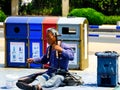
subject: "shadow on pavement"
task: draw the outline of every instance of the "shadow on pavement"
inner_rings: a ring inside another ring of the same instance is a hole
[[[4,64],[0,64],[0,68],[3,68],[4,66]]]

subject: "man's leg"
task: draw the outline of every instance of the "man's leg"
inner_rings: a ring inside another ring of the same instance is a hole
[[[60,86],[60,85],[63,81],[64,80],[64,76],[60,75],[56,75],[52,77],[52,78],[45,82],[45,83],[42,87],[48,88],[52,87],[56,87]]]
[[[37,77],[36,80],[31,83],[31,85],[28,84],[23,82],[18,82],[16,83],[17,87],[21,88],[19,89],[30,90],[36,90],[37,87],[37,90],[42,90],[41,89],[42,84],[43,86],[44,84],[47,80],[48,79],[51,77],[46,74],[44,74],[42,75]],[[37,84],[36,82],[37,80]],[[39,89],[39,88],[40,88],[40,89]]]
[[[38,85],[39,83],[42,87],[49,78],[50,80],[50,76],[48,74],[44,74],[42,75],[37,77],[36,80],[38,81]],[[36,82],[31,83],[34,84]]]

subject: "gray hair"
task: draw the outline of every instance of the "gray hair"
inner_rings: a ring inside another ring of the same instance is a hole
[[[47,31],[48,33],[50,31],[54,36],[59,35],[58,31],[54,28],[48,28]]]

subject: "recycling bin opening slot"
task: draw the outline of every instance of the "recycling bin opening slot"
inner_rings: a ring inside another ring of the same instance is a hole
[[[17,27],[15,27],[14,30],[15,33],[19,33],[20,31],[21,30]]]
[[[62,30],[62,34],[76,34],[76,29],[72,27],[72,28],[67,27],[63,27]]]

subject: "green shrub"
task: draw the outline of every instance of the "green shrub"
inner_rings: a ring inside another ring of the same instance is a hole
[[[81,8],[79,9],[74,9],[67,15],[70,16],[82,17],[86,17],[88,19],[89,23],[89,24],[94,25],[100,25],[104,23],[104,15],[102,13],[98,12],[95,10],[91,8]]]
[[[104,24],[117,24],[117,21],[120,21],[120,16],[106,16],[105,15]]]
[[[0,10],[0,22],[4,22],[4,21],[6,18],[6,16],[3,11]]]

